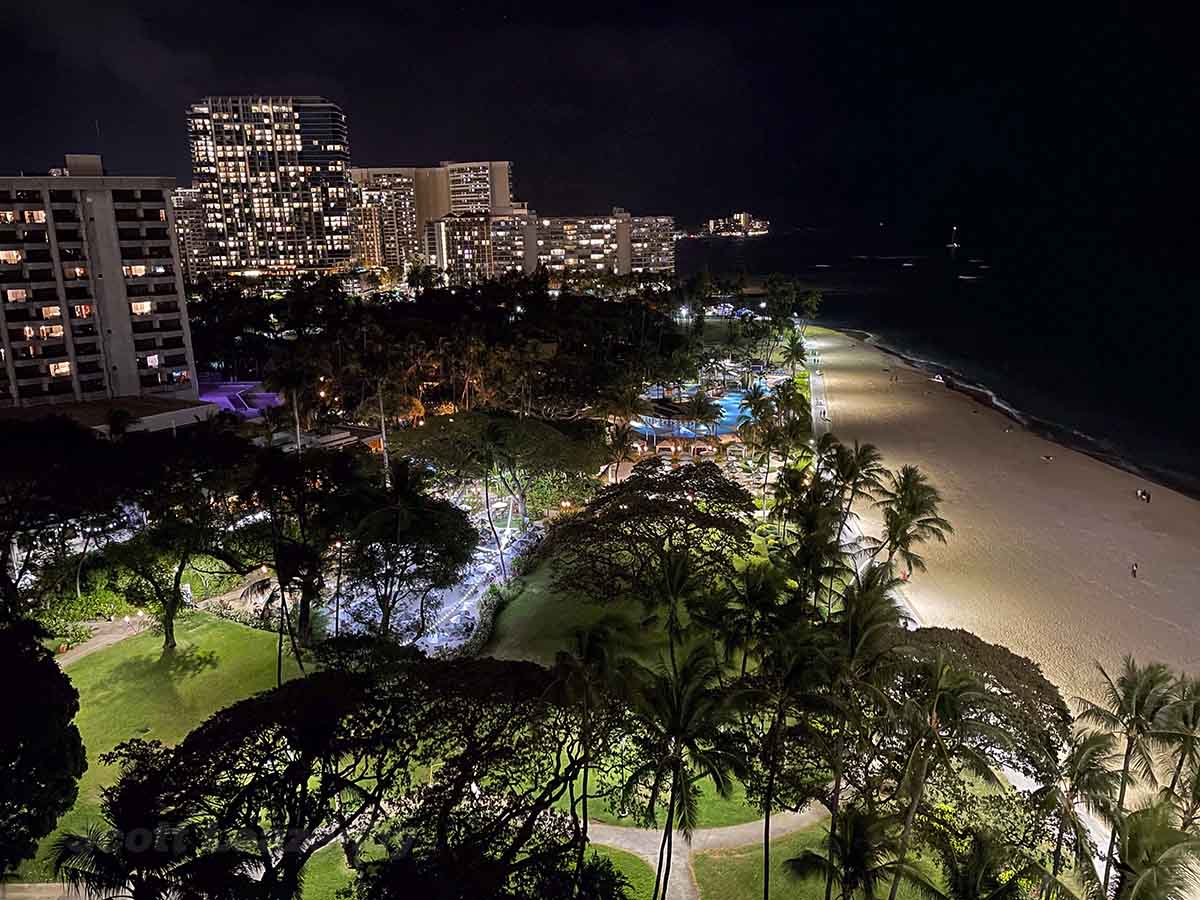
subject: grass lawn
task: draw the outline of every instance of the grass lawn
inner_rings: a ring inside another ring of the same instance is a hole
[[[611,860],[616,868],[630,883],[629,897],[633,900],[650,900],[653,892],[655,874],[653,869],[639,857],[626,851],[601,845],[592,845],[592,849],[600,856]],[[305,900],[310,900],[306,891]]]
[[[504,659],[530,660],[547,666],[553,665],[556,652],[571,647],[575,630],[588,627],[606,616],[617,615],[629,618],[640,636],[643,632],[635,626],[646,617],[641,603],[630,600],[602,604],[589,601],[578,595],[555,590],[553,584],[555,572],[551,561],[545,561],[521,578],[525,585],[519,596],[505,606],[497,618],[491,639],[481,655]],[[645,640],[625,648],[648,664],[656,661],[658,652],[665,651],[665,642],[654,629]]]
[[[58,831],[79,831],[97,819],[101,788],[116,781],[117,768],[100,764],[98,757],[125,740],[138,737],[174,744],[216,711],[250,695],[276,686],[276,636],[197,612],[176,623],[177,649],[169,658],[162,655],[162,635],[149,629],[68,665],[66,671],[80,694],[80,710],[75,720],[88,754],[88,768],[81,780],[76,804],[58,823]],[[23,864],[17,881],[53,880],[41,857],[56,835],[43,840],[38,859]],[[293,660],[285,659],[285,678],[299,672]]]
[[[698,828],[711,828],[742,824],[760,819],[758,811],[746,803],[744,788],[735,779],[731,795],[728,799],[720,798],[711,781],[706,780],[700,783],[700,797],[698,803]],[[639,827],[631,816],[621,817],[611,810],[601,801],[594,801],[589,807],[589,816],[592,820],[605,824]],[[660,811],[660,822],[665,813],[665,809]],[[564,802],[563,809],[568,808]]]
[[[316,852],[310,859],[304,870],[303,900],[335,900],[336,892],[350,884],[352,879],[352,873],[345,862],[345,855],[340,844],[335,842]]]
[[[763,889],[761,843],[743,847],[705,851],[693,855],[692,863],[702,900],[740,900],[744,898],[761,897]],[[785,861],[808,849],[822,849],[826,838],[826,824],[820,823],[771,842],[771,897],[780,900],[824,900],[824,882],[819,878],[800,879],[793,876],[785,865]],[[915,860],[936,883],[941,884],[940,874],[927,858]],[[905,900],[921,900],[920,895],[903,885],[898,895]]]

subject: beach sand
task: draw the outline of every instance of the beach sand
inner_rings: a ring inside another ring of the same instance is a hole
[[[1028,432],[1007,417],[943,385],[876,348],[842,334],[824,332],[809,339],[820,355],[833,431],[842,440],[875,443],[890,468],[913,462],[926,472],[944,496],[943,513],[956,529],[947,546],[927,545],[928,573],[915,573],[906,591],[923,624],[964,628],[1037,661],[1069,702],[1077,695],[1099,696],[1095,660],[1115,668],[1125,652],[1142,662],[1157,661],[1200,675],[1200,503]],[[867,504],[861,511],[864,530],[878,534],[879,518]],[[1137,499],[1139,487],[1153,492],[1150,505]],[[1134,561],[1139,566],[1136,580],[1129,572]]]

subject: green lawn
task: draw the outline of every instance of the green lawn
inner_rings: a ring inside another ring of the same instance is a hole
[[[702,900],[739,900],[762,896],[763,888],[761,843],[743,847],[705,851],[692,855],[692,863]],[[827,833],[825,822],[814,826],[771,841],[771,897],[777,900],[824,900],[824,883],[820,878],[800,879],[793,877],[784,862],[805,850],[823,848]],[[918,858],[917,862],[936,883],[941,883],[936,870],[929,862]],[[902,885],[899,896],[905,900],[921,900],[920,894]]]
[[[589,601],[579,595],[555,590],[553,586],[554,572],[551,561],[544,561],[531,572],[521,577],[525,585],[519,596],[505,606],[497,618],[491,639],[481,655],[503,659],[522,659],[552,666],[556,652],[571,647],[575,630],[587,627],[608,615],[624,616],[634,623],[638,634],[644,633],[635,624],[645,619],[645,612],[641,604],[631,600],[602,604]],[[660,650],[665,650],[665,644],[655,630],[647,640],[637,642],[626,648],[647,663],[655,661]]]
[[[345,855],[340,844],[333,843],[316,852],[310,859],[304,870],[303,900],[335,900],[337,891],[349,885],[352,879],[352,874],[345,862]]]
[[[101,788],[116,781],[117,768],[102,765],[97,758],[125,740],[138,737],[174,744],[214,712],[238,700],[276,685],[276,636],[196,612],[176,624],[177,650],[165,658],[161,652],[162,636],[151,629],[74,662],[65,670],[80,693],[80,710],[75,720],[87,750],[89,766],[80,783],[78,801],[58,824],[59,831],[79,831],[97,819]],[[55,836],[43,840],[38,860],[26,862],[17,875],[20,881],[53,880],[41,857]],[[285,659],[285,678],[298,672],[293,660]]]
[[[713,828],[740,824],[760,819],[758,811],[746,803],[744,788],[735,779],[731,795],[727,800],[718,795],[711,781],[706,780],[700,783],[700,797],[698,803],[698,828]],[[594,801],[589,808],[589,818],[600,823],[635,827],[639,824],[630,816],[622,817],[611,810],[602,801]],[[563,803],[562,808],[567,808],[567,804]],[[661,810],[660,820],[665,811]]]
[[[592,849],[600,856],[611,860],[616,868],[630,883],[629,897],[633,900],[650,900],[653,892],[655,872],[648,864],[639,857],[629,852],[601,845],[592,845]],[[306,893],[305,900],[310,900]]]

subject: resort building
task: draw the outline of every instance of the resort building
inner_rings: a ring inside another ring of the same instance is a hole
[[[673,216],[632,216],[630,227],[630,271],[634,273],[656,273],[673,274],[675,270],[675,226]]]
[[[162,398],[194,402],[197,391],[172,193],[174,178],[106,176],[99,156],[67,156],[66,176],[0,177],[0,404],[15,407],[125,397]]]
[[[208,272],[208,265],[206,231],[204,208],[198,188],[177,188],[171,193],[175,212],[176,230],[180,262],[185,285],[193,286],[200,277]]]
[[[770,232],[770,224],[768,220],[755,217],[747,212],[739,212],[723,218],[710,219],[708,223],[708,233],[713,236],[724,237],[745,237],[765,235]]]
[[[610,216],[561,217],[543,217],[538,220],[538,261],[555,276],[573,273],[593,275],[650,272],[673,274],[675,262],[674,243],[674,219],[668,216],[632,216],[624,209],[614,208]]]
[[[234,274],[290,275],[294,273],[332,271],[349,265],[352,251],[350,162],[350,150],[346,117],[339,106],[319,96],[213,96],[192,105],[187,113],[192,159],[192,186],[198,189],[205,213],[208,265],[212,271]]]
[[[415,168],[356,168],[349,171],[356,189],[353,216],[356,229],[366,229],[370,234],[356,235],[358,246],[356,257],[367,268],[396,267],[407,269],[420,255],[420,230],[418,226],[416,181]]]
[[[492,243],[491,217],[486,213],[452,213],[431,223],[433,230],[433,265],[444,272],[448,284],[456,286],[474,284],[494,278],[494,263]]]

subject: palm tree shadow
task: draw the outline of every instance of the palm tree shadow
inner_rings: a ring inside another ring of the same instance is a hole
[[[127,660],[114,667],[113,676],[119,680],[129,679],[130,683],[143,681],[149,678],[163,678],[172,682],[181,679],[194,677],[217,666],[218,662],[218,655],[212,649],[201,649],[194,646],[163,651],[157,658],[147,655],[135,657]]]

